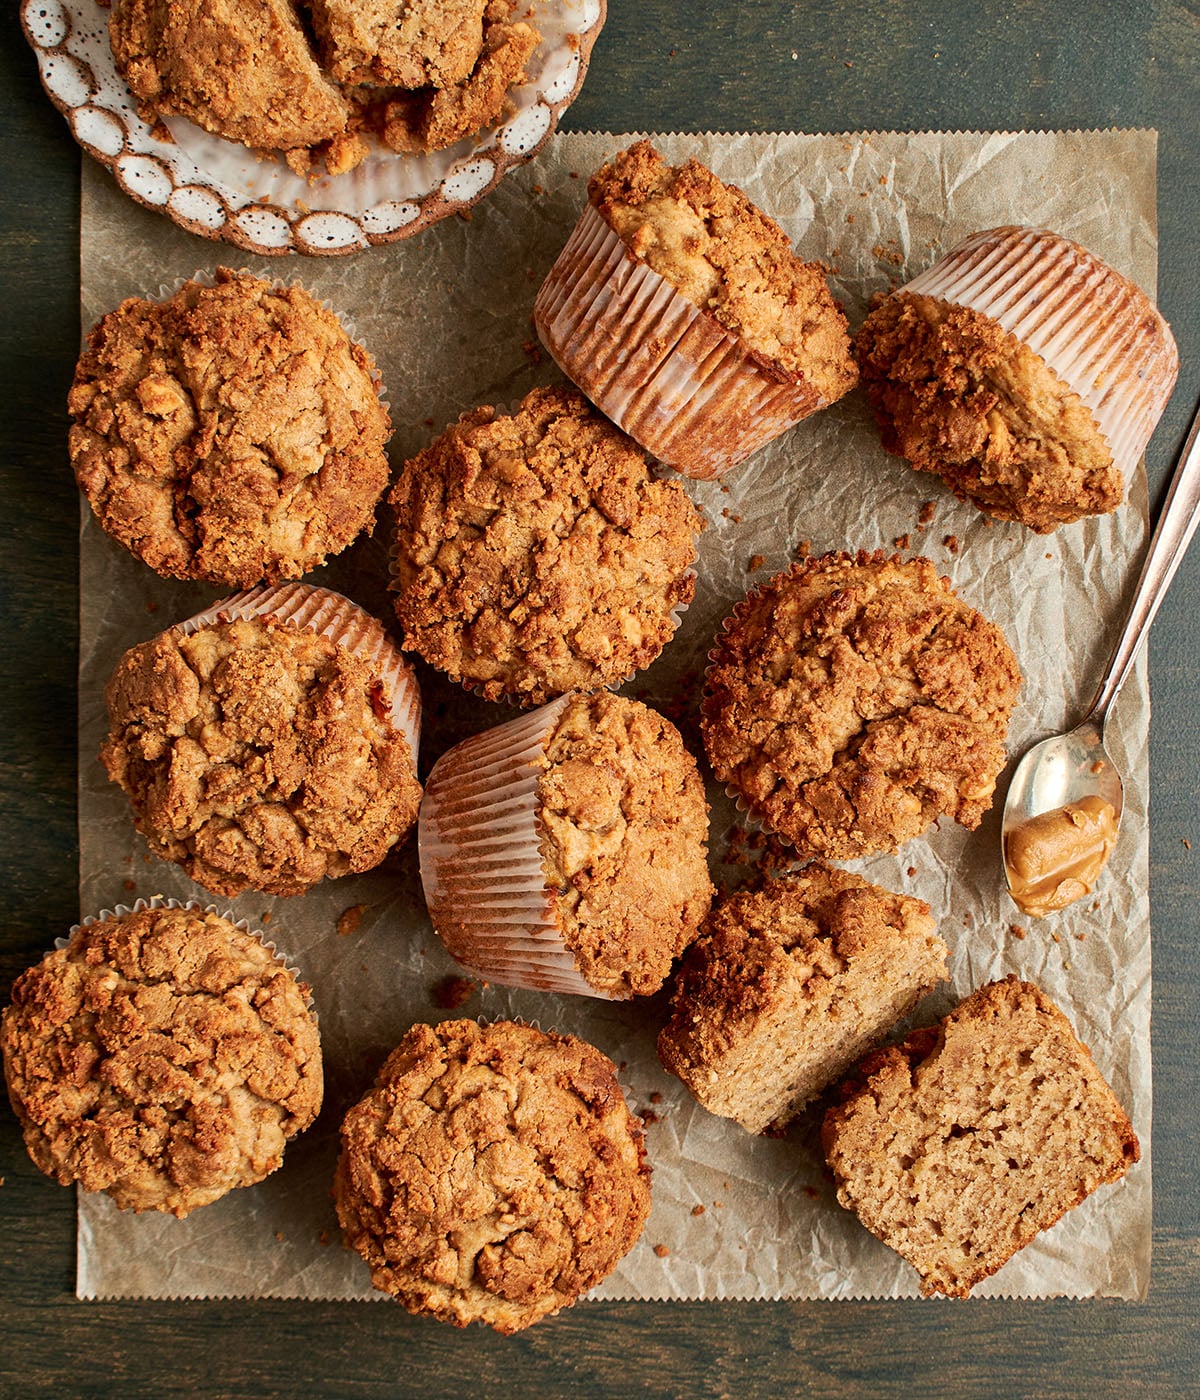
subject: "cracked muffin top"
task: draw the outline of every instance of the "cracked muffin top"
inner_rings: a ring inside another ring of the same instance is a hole
[[[846,319],[830,292],[822,265],[797,258],[786,232],[734,186],[728,185],[694,158],[675,168],[667,164],[648,141],[640,141],[605,165],[589,181],[589,200],[632,253],[744,342],[764,362],[791,378],[808,380],[826,404],[840,398],[858,382]]]
[[[249,888],[280,896],[301,893],[321,880],[372,869],[415,824],[420,795],[409,743],[391,721],[389,700],[371,667],[346,646],[267,616],[206,625],[189,634],[174,628],[124,653],[106,689],[111,731],[100,753],[110,777],[129,795],[137,827],[157,855],[180,864],[190,877],[214,892],[231,897]]]
[[[655,659],[676,628],[674,609],[691,601],[694,590],[693,564],[702,518],[679,483],[655,480],[643,452],[571,388],[534,389],[511,417],[484,406],[464,415],[405,467],[389,499],[396,511],[395,606],[407,648],[486,698],[514,697],[524,704],[538,704],[567,691],[618,683]]]
[[[641,1127],[626,1105],[611,1061],[600,1051],[572,1036],[547,1033],[521,1023],[452,1021],[413,1027],[383,1065],[374,1087],[345,1117],[334,1189],[335,1202],[345,1241],[368,1262],[373,1286],[396,1297],[409,1311],[461,1325],[480,1320],[506,1335],[565,1307],[604,1278],[637,1241],[649,1211],[650,1187]]]
[[[489,0],[338,0],[312,0],[313,23],[331,76],[340,83],[409,88],[447,87],[468,77],[483,48],[483,16]]]
[[[905,560],[879,552],[830,553],[800,563],[761,586],[737,607],[717,639],[706,678],[701,723],[707,753],[718,778],[737,792],[752,816],[805,853],[841,860],[896,848],[945,814],[973,830],[991,805],[995,781],[1005,761],[1004,739],[1021,680],[1017,661],[999,629],[961,601],[927,558]]]
[[[70,452],[77,479],[104,530],[161,575],[238,587],[301,577],[373,527],[375,509],[388,481],[389,414],[378,397],[376,368],[365,350],[350,339],[338,319],[298,286],[280,287],[221,267],[212,287],[191,280],[163,303],[132,297],[94,326],[70,391]]]
[[[996,518],[1019,522],[1038,533],[1048,533],[1068,522],[1114,510],[1123,498],[1124,482],[1102,431],[1081,398],[1036,353],[987,315],[928,296],[903,291],[884,299],[865,320],[856,341],[863,380],[882,431],[884,447],[919,469],[939,475],[957,496]]]
[[[259,939],[217,914],[191,909],[153,908],[106,918],[76,931],[65,948],[53,952],[17,979],[1,1024],[8,1092],[35,1165],[60,1182],[110,1194],[121,1209],[166,1211],[181,1217],[236,1187],[253,1184],[280,1167],[286,1141],[312,1124],[322,1100],[322,1060],[315,1015],[307,1008],[307,991]]]

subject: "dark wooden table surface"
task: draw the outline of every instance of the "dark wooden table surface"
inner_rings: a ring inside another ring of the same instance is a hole
[[[1151,639],[1154,1138],[1154,1263],[1148,1302],[585,1304],[512,1340],[416,1320],[389,1304],[78,1302],[74,1296],[74,1196],[43,1179],[29,1163],[7,1104],[0,1116],[0,1396],[576,1395],[750,1396],[875,1394],[1022,1395],[1200,1395],[1200,1209],[1197,1190],[1198,990],[1200,979],[1200,546],[1184,565]],[[1177,391],[1147,455],[1155,503],[1200,391],[1200,8],[1183,0],[842,0],[702,6],[663,0],[613,0],[585,88],[564,123],[569,129],[734,130],[1002,129],[1152,127],[1159,131],[1160,304],[1177,335],[1182,363]],[[75,796],[76,552],[78,499],[65,456],[65,396],[77,350],[79,151],[45,95],[10,4],[3,14],[0,230],[4,404],[0,412],[1,638],[0,858],[4,867],[0,991],[77,918]]]

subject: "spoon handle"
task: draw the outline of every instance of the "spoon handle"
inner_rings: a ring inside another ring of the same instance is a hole
[[[1087,714],[1102,725],[1134,662],[1141,642],[1152,622],[1200,519],[1200,413],[1199,409],[1194,417],[1158,520],[1121,634],[1111,655],[1099,688]]]

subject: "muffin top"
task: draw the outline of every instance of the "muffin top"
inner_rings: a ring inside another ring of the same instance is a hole
[[[1017,662],[999,629],[957,598],[929,560],[877,553],[830,553],[799,563],[756,590],[735,609],[717,640],[707,675],[701,722],[706,750],[718,778],[735,789],[753,816],[805,853],[843,859],[896,848],[945,814],[974,829],[991,803],[995,781],[1005,761],[1004,739],[1021,680]]]
[[[385,1063],[372,1090],[348,1113],[341,1130],[342,1151],[335,1179],[335,1202],[346,1242],[368,1261],[374,1286],[395,1296],[405,1307],[461,1326],[479,1320],[508,1335],[570,1304],[610,1272],[640,1236],[650,1205],[649,1173],[640,1125],[627,1108],[609,1058],[572,1036],[552,1034],[519,1023],[414,1025]]]
[[[1048,533],[1063,524],[1116,509],[1123,497],[1124,482],[1097,421],[1081,399],[1037,354],[988,315],[932,297],[903,291],[884,298],[863,323],[856,342],[863,379],[882,430],[884,446],[916,467],[940,475],[958,496],[998,519],[1018,521],[1038,533]]]
[[[405,467],[389,498],[397,515],[395,605],[407,648],[491,700],[510,696],[532,705],[567,691],[619,682],[654,659],[675,630],[674,608],[690,601],[694,590],[693,562],[702,519],[679,483],[654,480],[644,453],[571,388],[532,390],[512,417],[485,406],[466,414]]]
[[[392,85],[410,89],[447,86],[461,81],[471,73],[483,47],[483,17],[489,0],[364,0],[311,0],[313,22],[329,73],[337,82],[355,85]]]
[[[739,188],[726,184],[695,159],[671,168],[648,141],[640,141],[602,167],[589,182],[589,200],[635,255],[745,343],[767,365],[813,385],[827,404],[843,396],[857,381],[846,319],[828,288],[823,267],[798,259],[784,230],[748,200]]]
[[[214,913],[191,909],[152,908],[103,919],[73,933],[69,943],[17,978],[1,1024],[8,1091],[35,1164],[62,1183],[107,1192],[122,1209],[168,1211],[180,1217],[237,1187],[255,1183],[279,1167],[286,1140],[310,1126],[322,1102],[322,1066],[317,1024],[306,1002],[307,992],[259,939]]]
[[[212,287],[190,281],[163,303],[132,297],[94,326],[70,391],[70,454],[79,483],[105,531],[162,575],[239,586],[297,578],[346,546],[373,523],[375,507],[387,484],[389,416],[378,396],[373,361],[332,315],[298,286],[284,288],[221,268]]]
[[[540,848],[559,927],[586,982],[615,998],[650,994],[661,988],[674,960],[695,935],[713,897],[706,856],[707,808],[699,770],[675,726],[644,704],[603,691],[574,697],[566,704],[545,747],[545,768],[538,781]]]
[[[295,5],[288,0],[114,0],[108,28],[116,65],[135,96],[146,105],[151,121],[155,116],[177,114],[218,135],[259,149],[280,150],[309,147],[335,137],[345,129],[351,111],[345,98],[320,70]]]
[[[100,753],[108,774],[130,797],[136,823],[156,854],[180,864],[191,878],[213,891],[231,897],[248,888],[282,896],[300,893],[323,879],[371,869],[412,829],[421,795],[408,742],[394,725],[377,675],[351,650],[319,635],[265,616],[206,625],[189,634],[174,628],[124,653],[106,689],[111,731]]]

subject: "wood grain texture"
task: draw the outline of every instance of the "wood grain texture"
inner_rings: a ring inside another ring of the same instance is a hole
[[[1200,1209],[1194,1150],[1200,965],[1200,747],[1195,714],[1200,667],[1200,548],[1185,563],[1151,640],[1155,1117],[1155,1255],[1148,1303],[587,1304],[511,1340],[415,1320],[390,1306],[263,1303],[83,1304],[73,1299],[73,1198],[44,1180],[26,1159],[11,1111],[0,1109],[0,1396],[441,1396],[455,1393],[566,1396],[996,1395],[1200,1395]],[[1194,231],[1200,224],[1200,14],[1195,3],[1015,0],[991,7],[946,0],[680,5],[671,0],[613,0],[588,81],[565,125],[577,130],[879,129],[1153,126],[1159,130],[1160,304],[1180,341],[1180,385],[1147,455],[1156,499],[1200,393],[1200,317]],[[0,668],[0,836],[6,897],[0,937],[0,992],[75,919],[74,733],[76,497],[66,460],[64,399],[77,350],[78,150],[41,88],[11,7],[5,7],[0,63],[7,118],[0,126],[0,277],[3,286],[5,411],[0,416],[0,622],[6,664]]]

